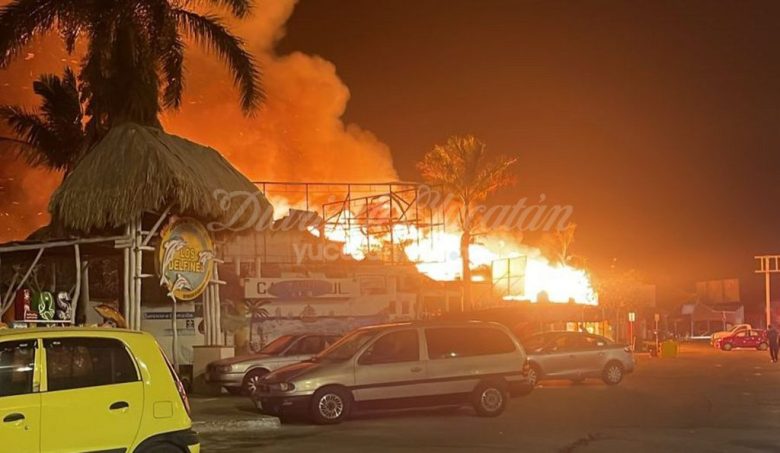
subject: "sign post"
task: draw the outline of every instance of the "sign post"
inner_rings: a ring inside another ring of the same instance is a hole
[[[655,340],[656,352],[660,355],[659,333],[659,327],[660,315],[659,313],[655,313],[654,317],[655,327]]]
[[[634,329],[634,323],[636,319],[636,313],[632,311],[628,313],[629,327],[629,342],[632,352],[635,348]]]
[[[161,233],[161,240],[158,252],[158,267],[160,275],[160,284],[168,290],[167,296],[172,300],[172,359],[174,367],[178,369],[178,354],[177,301],[182,300],[187,301],[195,299],[201,295],[206,289],[212,276],[215,256],[213,242],[209,233],[200,223],[193,219],[188,218],[176,219],[169,223]]]

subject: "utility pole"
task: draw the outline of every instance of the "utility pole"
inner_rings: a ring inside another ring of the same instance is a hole
[[[765,316],[766,328],[771,324],[771,293],[770,276],[774,273],[780,273],[780,255],[764,255],[755,257],[759,262],[759,269],[754,272],[757,273],[763,273],[765,278]]]

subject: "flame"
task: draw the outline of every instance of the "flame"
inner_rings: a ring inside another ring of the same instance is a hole
[[[519,244],[508,244],[503,241],[496,243],[470,244],[469,249],[470,269],[492,266],[493,262],[502,258],[526,257],[524,293],[504,296],[504,300],[529,300],[536,303],[544,293],[550,302],[563,303],[573,301],[580,304],[598,305],[597,295],[593,288],[587,271],[566,265],[550,263],[538,249]],[[436,280],[455,280],[461,278],[462,270],[460,251],[460,235],[444,232],[435,232],[432,237],[428,237],[417,243],[410,244],[405,250],[410,260],[417,263],[418,270]],[[483,281],[484,277],[478,274],[473,276],[472,281]]]
[[[356,215],[345,209],[336,220],[326,223],[324,231],[326,239],[343,244],[342,253],[360,261],[394,244],[402,244],[407,259],[414,263],[420,272],[437,281],[452,281],[460,279],[462,274],[462,265],[460,251],[460,235],[439,230],[431,233],[422,233],[413,225],[395,224],[392,228],[392,234],[367,234],[365,224],[361,224]],[[537,303],[543,295],[551,302],[564,303],[571,301],[579,304],[598,305],[598,296],[593,288],[587,270],[549,262],[538,249],[526,245],[487,240],[483,243],[474,243],[469,245],[470,269],[490,268],[495,260],[526,256],[524,287],[522,294],[512,294],[504,296],[504,300],[529,300]],[[485,281],[485,276],[476,273],[471,279],[476,282]],[[310,233],[320,235],[316,229]]]

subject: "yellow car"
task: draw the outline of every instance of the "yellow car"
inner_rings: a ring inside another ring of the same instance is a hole
[[[199,452],[200,448],[196,433],[192,431],[188,400],[181,383],[153,337],[147,333],[115,329],[93,328],[47,328],[43,329],[0,329],[0,451],[19,453],[38,452],[133,452],[177,453]]]

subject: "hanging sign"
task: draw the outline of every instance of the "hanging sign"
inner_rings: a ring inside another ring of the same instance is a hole
[[[161,241],[157,255],[160,278],[160,284],[168,289],[169,295],[178,300],[192,300],[200,296],[205,290],[212,276],[215,255],[213,243],[210,234],[198,221],[188,218],[182,218],[168,225],[161,233]]]

